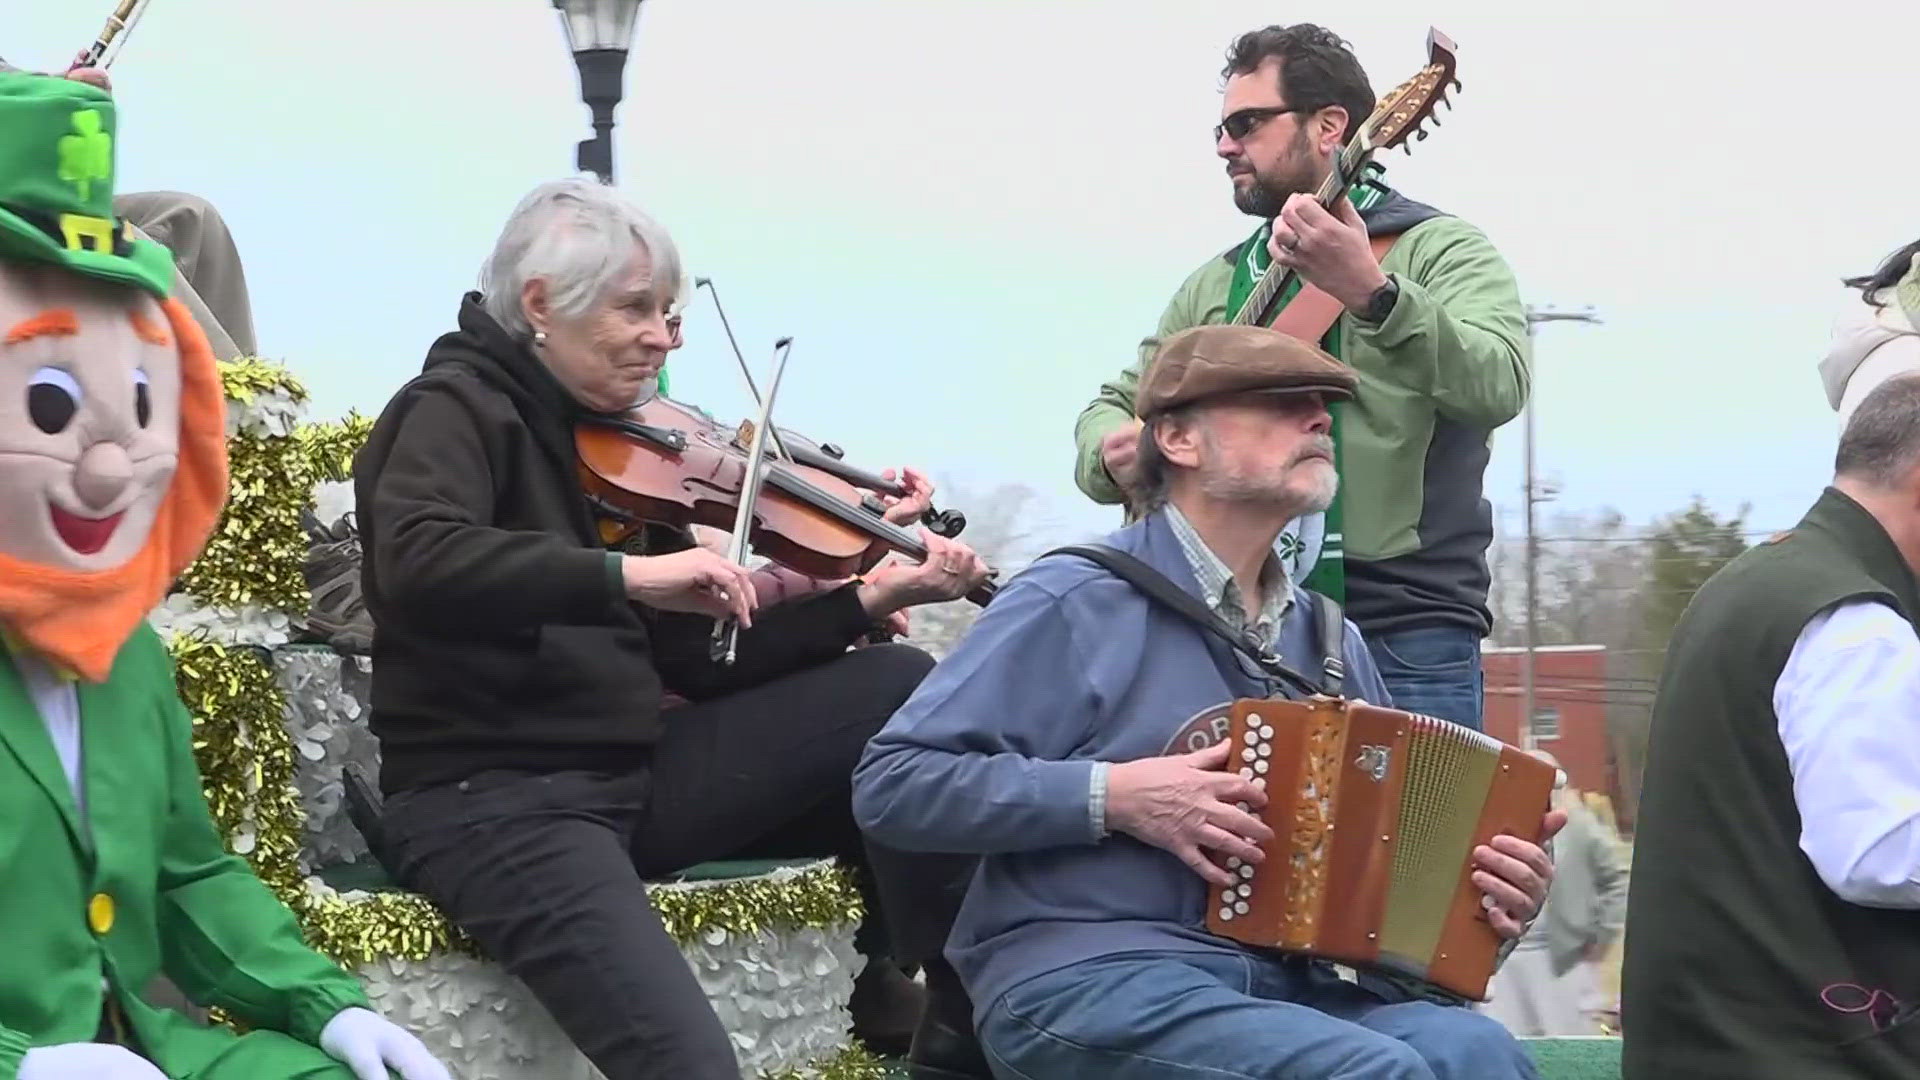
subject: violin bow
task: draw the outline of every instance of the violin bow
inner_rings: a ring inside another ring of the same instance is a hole
[[[756,403],[764,405],[757,385],[738,345],[717,293],[717,289],[708,277],[695,277],[695,289],[706,288],[713,297],[717,313],[748,387]],[[774,442],[776,451],[780,458],[790,462],[794,460],[777,431],[770,434]],[[762,426],[766,422],[763,417]]]
[[[107,69],[117,57],[120,45],[146,8],[148,0],[122,0],[109,17],[105,26],[95,41],[85,52],[77,67]]]
[[[818,453],[804,459],[793,454],[787,446],[784,438],[777,430],[771,433],[776,452],[781,459],[792,465],[808,465],[836,475],[858,487],[864,487],[877,480],[886,483],[883,478],[863,478],[855,472],[837,469],[835,461],[825,460]],[[717,313],[748,388],[756,404],[760,404],[760,392],[736,340],[715,286],[708,277],[695,277],[695,289],[705,288],[712,295]],[[957,536],[965,528],[967,521],[965,514],[953,509],[939,510],[930,503],[922,516],[921,523],[935,533],[950,538]],[[904,497],[906,490],[903,484],[890,489],[880,488],[885,494]],[[838,459],[838,451],[826,451],[826,458]],[[877,505],[871,508],[876,514],[884,512]]]
[[[792,342],[792,337],[784,337],[775,342],[776,358],[771,383],[755,428],[737,500],[735,520],[728,544],[727,559],[745,569],[755,504],[763,482],[768,433],[771,426],[772,409]],[[710,654],[713,659],[729,665],[736,661],[739,620],[729,615],[716,624],[710,643]]]

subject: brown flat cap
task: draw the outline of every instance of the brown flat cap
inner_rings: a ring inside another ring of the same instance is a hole
[[[1317,347],[1286,334],[1260,326],[1214,324],[1184,329],[1165,340],[1142,378],[1136,396],[1136,415],[1143,420],[1165,411],[1206,397],[1237,392],[1319,392],[1334,400],[1351,400],[1358,381],[1352,369]]]

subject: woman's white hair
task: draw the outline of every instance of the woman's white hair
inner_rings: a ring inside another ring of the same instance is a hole
[[[485,311],[514,338],[530,338],[533,331],[521,301],[526,282],[544,278],[555,314],[563,317],[581,316],[619,282],[633,261],[636,244],[652,264],[651,277],[664,305],[675,305],[686,295],[681,258],[668,231],[608,186],[584,177],[546,182],[527,194],[511,212],[481,272],[479,286]]]

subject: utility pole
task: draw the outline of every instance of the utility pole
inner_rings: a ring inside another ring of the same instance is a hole
[[[1598,324],[1602,322],[1589,305],[1579,312],[1561,312],[1551,308],[1528,305],[1526,309],[1530,377],[1523,438],[1524,450],[1524,489],[1526,648],[1523,658],[1523,696],[1520,731],[1523,749],[1530,751],[1535,748],[1535,655],[1538,644],[1537,613],[1537,564],[1538,542],[1535,523],[1535,503],[1544,499],[1536,482],[1535,467],[1535,421],[1538,375],[1535,325],[1546,322],[1571,321]]]

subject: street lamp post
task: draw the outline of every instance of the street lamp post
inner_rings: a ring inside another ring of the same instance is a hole
[[[1573,321],[1599,325],[1601,321],[1589,306],[1578,312],[1564,312],[1530,305],[1525,309],[1529,344],[1529,365],[1532,372],[1525,414],[1524,443],[1524,490],[1526,609],[1526,649],[1523,659],[1523,704],[1521,722],[1522,747],[1529,751],[1535,748],[1535,653],[1537,646],[1537,544],[1534,504],[1542,499],[1535,479],[1534,422],[1538,370],[1535,326],[1542,322]]]
[[[580,74],[582,100],[591,110],[595,137],[578,143],[576,168],[594,173],[603,184],[613,183],[613,144],[614,110],[623,97],[623,72],[642,0],[552,0],[559,14]]]

